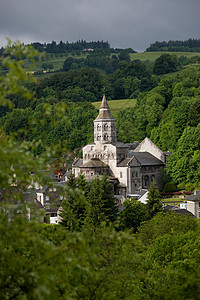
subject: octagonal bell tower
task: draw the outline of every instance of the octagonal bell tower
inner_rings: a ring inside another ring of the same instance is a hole
[[[94,142],[107,143],[117,142],[116,129],[116,122],[115,118],[111,115],[110,109],[107,102],[105,95],[103,97],[99,111],[99,113],[97,117],[94,121]]]

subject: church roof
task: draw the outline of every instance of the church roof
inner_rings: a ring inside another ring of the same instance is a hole
[[[160,160],[151,154],[147,152],[129,152],[128,155],[129,158],[131,158],[135,157],[142,166],[159,165],[164,165],[164,163]]]
[[[102,161],[97,158],[93,158],[81,166],[79,167],[84,168],[96,168],[103,167],[107,167],[109,166]]]
[[[142,166],[161,165],[164,165],[164,163],[160,160],[155,157],[151,154],[147,152],[129,152],[128,155],[128,157],[126,158],[118,164],[118,167],[123,167],[128,166],[129,163],[134,157],[141,165]]]
[[[72,166],[75,167],[80,167],[83,163],[83,159],[79,158],[78,158],[73,162]]]
[[[115,120],[115,119],[112,115],[110,111],[110,109],[106,99],[105,94],[103,97],[99,111],[99,113],[96,119],[94,120],[110,119]]]
[[[118,167],[127,167],[129,162],[131,159],[130,158],[126,158],[120,162],[117,166]]]

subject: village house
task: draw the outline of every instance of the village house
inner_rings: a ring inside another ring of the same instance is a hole
[[[57,224],[58,222],[58,211],[64,197],[64,190],[66,183],[64,182],[57,182],[50,185],[52,186],[46,185],[40,189],[36,191],[37,197],[37,201],[41,204],[45,211],[46,221],[50,223],[51,224]]]
[[[187,200],[187,210],[193,214],[196,218],[200,218],[200,190],[195,190],[194,194],[191,195],[186,197],[185,199]]]

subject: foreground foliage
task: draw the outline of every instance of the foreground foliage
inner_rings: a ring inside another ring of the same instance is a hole
[[[140,226],[138,235],[134,235],[128,232],[118,232],[112,227],[101,227],[95,230],[85,226],[81,232],[70,233],[67,229],[59,225],[49,225],[30,223],[18,216],[14,217],[11,223],[5,214],[1,214],[0,223],[0,232],[2,237],[0,243],[1,254],[0,259],[0,295],[1,299],[88,299],[197,299],[200,290],[199,277],[199,252],[200,248],[199,227],[197,220],[182,216],[162,213]]]

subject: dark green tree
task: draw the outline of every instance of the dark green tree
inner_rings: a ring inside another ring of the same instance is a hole
[[[115,202],[113,188],[109,181],[108,180],[106,175],[105,174],[101,180],[98,176],[90,182],[88,197],[88,201],[90,205],[89,207],[88,216],[88,221],[92,223],[93,225],[98,227],[103,221],[109,222],[113,222],[116,220],[117,216],[117,208]]]
[[[153,69],[154,74],[159,75],[171,73],[176,71],[177,69],[177,62],[176,58],[168,54],[164,54],[155,60],[154,71]]]
[[[152,217],[163,210],[162,208],[162,204],[160,200],[160,194],[155,181],[153,181],[148,191],[147,201],[147,205],[150,216]]]
[[[118,56],[119,60],[121,61],[125,61],[129,63],[130,61],[130,55],[125,51],[121,51]]]
[[[148,220],[150,216],[148,210],[147,205],[133,198],[129,199],[131,200],[126,200],[123,204],[123,210],[120,212],[119,217],[119,228],[123,230],[127,229],[131,229],[134,233],[136,232],[141,223]]]
[[[72,172],[71,172],[68,178],[67,183],[68,187],[72,189],[75,189],[77,186],[77,180],[74,173]]]
[[[64,195],[64,198],[61,205],[60,211],[60,215],[61,219],[60,224],[65,227],[70,231],[80,231],[83,225],[84,225],[84,221],[86,216],[87,206],[87,201],[83,191],[77,188],[73,189],[71,188],[67,188]]]

